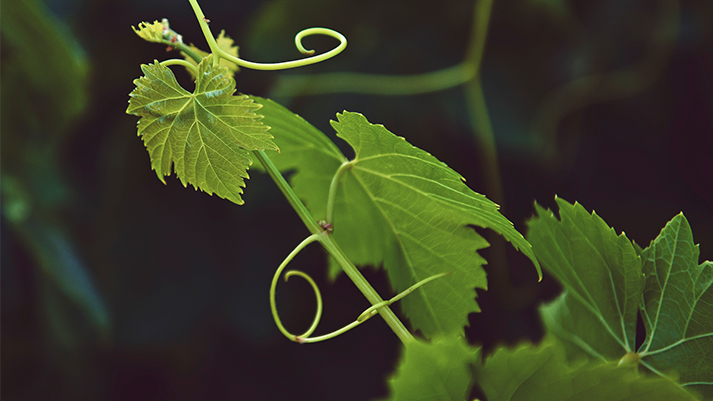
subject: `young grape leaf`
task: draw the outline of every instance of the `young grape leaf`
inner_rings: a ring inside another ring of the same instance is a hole
[[[190,184],[210,194],[215,193],[219,196],[239,204],[243,203],[241,196],[248,168],[252,163],[249,151],[253,150],[278,149],[267,132],[268,127],[260,121],[260,117],[253,112],[261,107],[246,96],[233,96],[236,82],[229,76],[225,67],[213,66],[213,59],[210,55],[199,64],[195,90],[191,93],[182,88],[177,82],[171,70],[157,62],[141,66],[144,76],[134,81],[136,88],[131,93],[127,113],[139,116],[138,131],[150,155],[152,166],[161,181],[165,182],[163,176],[170,175],[172,166],[184,186]]]
[[[626,365],[618,366],[617,362],[585,361],[581,360],[571,364],[567,362],[562,344],[554,338],[548,337],[538,346],[528,344],[512,349],[501,347],[488,357],[483,365],[476,368],[476,379],[489,401],[620,401],[696,400],[693,396],[687,393],[670,380],[658,377],[649,377],[639,374],[634,366]]]
[[[643,269],[646,281],[642,304],[642,315],[647,334],[639,353],[645,366],[660,372],[675,370],[682,385],[700,392],[709,398],[713,397],[713,265],[710,260],[698,265],[699,249],[694,243],[690,225],[682,213],[672,219],[643,253]]]
[[[479,349],[469,347],[463,338],[451,336],[443,338],[436,338],[431,343],[413,342],[405,345],[404,352],[396,372],[389,380],[392,400],[435,400],[451,401],[456,400],[464,400],[468,395],[472,386],[472,379],[471,366],[479,362]]]
[[[238,57],[238,46],[234,45],[234,40],[227,35],[226,35],[224,30],[222,30],[216,39],[217,46],[233,56]],[[232,78],[236,72],[239,71],[239,67],[226,59],[221,58],[219,65],[228,68],[228,73]],[[202,58],[206,57],[210,54],[200,49],[191,43],[189,47]],[[198,63],[194,59],[182,51],[181,54],[185,60],[197,67]],[[187,70],[195,80],[196,77],[196,71],[187,68]]]
[[[389,132],[384,126],[371,124],[362,114],[345,112],[337,115],[339,122],[331,122],[337,133],[355,149],[356,156],[338,188],[335,211],[334,237],[351,260],[359,265],[383,265],[395,290],[400,292],[421,280],[436,274],[449,271],[454,274],[433,281],[401,300],[403,309],[415,328],[428,337],[461,331],[468,323],[467,314],[478,311],[474,287],[485,288],[487,283],[482,266],[486,261],[475,252],[489,244],[468,225],[490,228],[502,235],[531,259],[539,269],[529,244],[498,211],[498,206],[466,186],[461,176],[431,155]]]
[[[138,29],[132,26],[133,31],[140,37],[145,40],[151,42],[158,43],[162,43],[164,40],[163,35],[164,31],[164,27],[162,23],[156,20],[152,23],[144,22],[138,23]]]
[[[280,154],[271,154],[270,159],[280,172],[296,171],[290,177],[290,183],[296,193],[303,201],[316,220],[324,220],[328,193],[332,178],[340,165],[348,160],[326,135],[299,116],[278,103],[271,100],[250,95],[251,99],[263,106],[260,111],[264,116],[262,122],[271,127],[269,132],[274,136],[274,141],[281,150]],[[262,166],[256,165],[252,168],[262,170]]]
[[[578,203],[572,205],[557,197],[561,222],[550,212],[536,204],[537,216],[528,222],[529,229],[528,238],[536,255],[548,271],[567,288],[567,295],[548,308],[542,308],[547,323],[560,322],[558,327],[547,325],[549,329],[571,341],[588,343],[587,350],[591,355],[611,359],[620,359],[625,353],[635,351],[636,319],[639,303],[643,289],[643,279],[640,259],[631,243],[622,232],[619,236],[595,213],[590,214]],[[556,315],[565,319],[548,320],[547,316]]]

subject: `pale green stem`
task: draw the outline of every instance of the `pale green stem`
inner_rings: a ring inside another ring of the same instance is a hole
[[[325,223],[328,224],[333,225],[334,221],[334,213],[336,194],[339,182],[347,171],[353,166],[353,162],[349,161],[344,161],[340,166],[334,176],[331,182],[329,191],[328,196],[326,210]]]
[[[196,66],[185,60],[179,59],[171,59],[160,62],[160,64],[165,66],[178,65],[185,67],[194,72],[194,75],[197,71]]]
[[[162,40],[161,43],[171,47],[173,47],[184,53],[191,58],[197,63],[199,63],[202,61],[202,57],[200,56],[193,50],[183,42],[172,42],[168,40]]]
[[[330,29],[318,27],[305,29],[299,32],[295,37],[295,44],[300,53],[308,55],[314,54],[314,50],[306,50],[302,44],[302,39],[307,36],[316,35],[324,35],[332,37],[339,40],[339,45],[328,52],[318,55],[302,59],[284,62],[272,63],[257,63],[244,60],[230,54],[219,47],[208,25],[208,23],[197,1],[198,0],[189,0],[210,48],[215,57],[215,61],[216,65],[221,57],[228,60],[239,66],[252,69],[261,70],[279,70],[295,68],[310,65],[324,61],[337,55],[343,51],[347,45],[347,40],[345,36],[340,33]]]
[[[319,235],[318,239],[325,249],[337,262],[343,269],[346,274],[372,305],[380,303],[384,301],[356,267],[338,246],[331,236],[321,228],[312,217],[310,213],[271,161],[264,151],[255,151],[253,153],[280,189],[310,232]],[[387,324],[401,340],[405,344],[416,340],[389,307],[379,308],[379,312]]]
[[[317,95],[340,93],[351,93],[392,96],[414,95],[439,91],[458,86],[468,81],[474,76],[475,70],[470,63],[463,62],[454,66],[427,73],[410,75],[388,75],[342,72],[332,73],[299,75],[295,74],[279,76],[271,95],[275,97],[287,97]]]

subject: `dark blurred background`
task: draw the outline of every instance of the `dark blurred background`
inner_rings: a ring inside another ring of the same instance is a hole
[[[225,400],[229,399],[364,400],[387,396],[386,378],[393,370],[401,348],[396,337],[378,318],[326,343],[300,346],[285,339],[274,326],[268,304],[269,282],[278,264],[308,233],[268,176],[253,172],[242,206],[183,187],[173,176],[162,186],[135,131],[137,118],[124,113],[140,64],[178,56],[135,36],[130,26],[166,17],[187,42],[206,48],[188,1],[2,0],[2,399],[7,400]],[[500,163],[502,211],[524,233],[535,202],[554,208],[554,195],[581,203],[644,247],[674,215],[683,210],[701,247],[701,260],[713,259],[713,8],[711,0],[505,0],[494,2],[481,76]],[[457,65],[468,51],[473,1],[293,0],[201,1],[214,33],[224,28],[239,44],[242,58],[270,63],[299,57],[292,38],[301,29],[319,25],[338,30],[350,39],[346,52],[327,62],[287,72],[241,71],[236,77],[239,92],[274,97],[332,137],[329,121],[341,110],[358,111],[439,158],[467,178],[470,187],[493,198],[486,188],[493,173],[482,166],[462,87],[412,96],[375,96],[360,94],[286,95],[279,76],[345,71],[378,74],[418,74]],[[557,295],[558,286],[547,277],[538,285],[530,262],[508,249],[507,258],[489,257],[490,291],[477,293],[483,313],[471,316],[468,338],[486,348],[542,338],[536,306]],[[303,251],[293,264],[316,277],[326,302],[319,334],[352,321],[369,304],[345,276],[328,282],[323,253],[316,246]],[[285,325],[295,332],[309,325],[315,304],[308,286],[295,279],[279,288],[278,301]],[[365,268],[365,274],[383,296],[391,293],[383,272]],[[335,42],[329,38],[307,38],[305,45],[326,52]],[[189,75],[175,68],[179,80],[190,89]]]

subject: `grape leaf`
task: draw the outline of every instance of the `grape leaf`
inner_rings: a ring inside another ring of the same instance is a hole
[[[250,95],[251,99],[263,106],[260,111],[264,116],[262,122],[271,127],[269,132],[274,136],[274,141],[281,150],[280,154],[271,154],[270,159],[280,172],[295,171],[290,177],[290,183],[298,197],[302,199],[316,220],[324,220],[327,200],[331,180],[339,166],[348,160],[337,147],[326,135],[299,116],[278,103],[271,100]],[[262,166],[257,164],[252,168],[262,170]]]
[[[460,337],[435,338],[431,343],[415,342],[406,344],[398,369],[389,380],[389,384],[391,391],[391,400],[445,400],[463,400],[469,394],[472,383],[471,365],[479,363],[479,349],[472,348]]]
[[[199,64],[195,90],[192,94],[179,85],[170,69],[156,62],[141,67],[145,75],[134,81],[136,87],[131,93],[127,113],[139,116],[138,131],[150,155],[152,166],[161,181],[165,182],[163,176],[170,175],[172,166],[184,186],[190,184],[210,194],[215,193],[219,196],[239,204],[243,203],[241,196],[248,167],[253,163],[249,151],[253,150],[278,149],[267,132],[268,127],[260,121],[260,117],[253,112],[261,107],[246,96],[233,96],[236,82],[229,76],[225,67],[214,66],[210,55]]]
[[[561,218],[560,222],[549,212],[536,205],[538,216],[528,223],[530,230],[528,237],[536,254],[547,271],[553,274],[565,286],[565,293],[555,301],[540,308],[547,330],[568,343],[568,357],[573,358],[583,351],[602,360],[618,360],[628,353],[635,353],[643,366],[660,375],[679,380],[681,387],[709,397],[713,396],[713,283],[713,265],[710,261],[698,265],[698,247],[694,244],[690,227],[682,214],[673,218],[645,251],[622,236],[618,236],[595,214],[589,215],[580,204],[571,205],[557,198]],[[647,339],[638,350],[633,350],[638,309],[642,311]]]
[[[225,30],[222,30],[216,39],[217,46],[233,56],[238,57],[239,46],[234,45],[234,40],[225,34]],[[239,66],[225,59],[221,58],[219,65],[228,68],[228,73],[231,77],[239,70]],[[207,57],[210,53],[203,51],[191,43],[189,47],[202,58]],[[181,54],[185,60],[197,67],[198,63],[194,59],[182,51]],[[196,76],[196,71],[187,68],[187,70],[195,80]]]
[[[331,121],[336,133],[354,148],[356,156],[338,188],[335,210],[334,237],[351,260],[359,265],[383,265],[395,290],[400,292],[419,281],[435,274],[449,271],[454,273],[430,283],[402,300],[403,309],[413,326],[428,337],[438,334],[461,332],[468,323],[467,314],[480,310],[475,300],[475,287],[486,288],[487,282],[482,266],[486,261],[475,252],[489,244],[468,225],[474,225],[495,230],[528,256],[540,271],[529,244],[498,211],[498,206],[466,186],[461,176],[431,155],[389,132],[384,126],[371,124],[362,114],[345,112],[337,115],[339,122]]]
[[[536,255],[550,273],[566,287],[567,295],[542,311],[545,317],[557,314],[563,319],[546,320],[549,329],[564,336],[562,329],[571,335],[570,341],[583,341],[589,345],[588,353],[602,358],[619,359],[626,353],[635,351],[636,319],[643,286],[640,260],[632,244],[624,234],[617,235],[596,213],[589,214],[578,202],[572,205],[557,197],[561,222],[553,214],[536,204],[537,217],[528,222],[529,230],[528,238]],[[562,327],[556,327],[548,323],[561,322]]]
[[[497,205],[469,189],[458,174],[429,154],[410,145],[381,126],[371,124],[361,114],[344,112],[333,125],[339,136],[352,145],[357,155],[339,185],[335,203],[334,239],[356,265],[385,266],[393,287],[400,292],[421,280],[439,273],[451,271],[455,274],[435,280],[402,300],[403,307],[414,326],[428,336],[462,330],[467,323],[467,314],[478,311],[474,287],[486,288],[485,272],[480,266],[486,262],[475,251],[489,245],[468,224],[491,228],[501,233],[534,260],[529,244],[497,210]],[[327,196],[331,180],[337,169],[346,159],[335,145],[322,133],[288,110],[273,101],[252,97],[264,106],[265,119],[283,153],[270,157],[281,171],[298,170],[290,179],[294,190],[310,209],[316,220],[324,220]]]
[[[602,400],[613,401],[621,400],[638,401],[696,400],[693,396],[687,393],[670,380],[658,377],[649,377],[639,374],[634,366],[627,365],[617,366],[617,362],[586,361],[580,360],[572,364],[567,362],[563,345],[553,337],[548,337],[538,346],[528,344],[512,349],[501,347],[488,357],[483,365],[476,368],[476,378],[489,401],[598,401]]]
[[[647,334],[639,353],[645,366],[660,372],[667,372],[674,369],[679,376],[679,382],[688,389],[693,388],[708,397],[713,397],[713,287],[713,263],[707,261],[698,265],[699,249],[694,243],[690,225],[682,213],[672,219],[643,253],[643,270],[646,276],[646,283],[642,304],[642,315]]]

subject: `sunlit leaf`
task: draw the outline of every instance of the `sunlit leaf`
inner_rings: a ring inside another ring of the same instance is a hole
[[[530,245],[498,211],[498,206],[466,186],[461,176],[436,158],[393,134],[381,125],[370,124],[362,114],[345,112],[337,115],[339,122],[331,122],[338,135],[354,148],[356,155],[348,172],[339,184],[335,210],[334,236],[351,260],[359,265],[383,265],[395,290],[400,292],[419,281],[438,273],[448,272],[452,274],[429,283],[402,300],[403,309],[415,328],[428,337],[441,333],[461,332],[468,323],[467,314],[480,310],[475,299],[475,288],[486,288],[487,282],[482,266],[486,261],[475,251],[487,247],[487,243],[470,225],[494,229],[535,262]]]
[[[184,186],[190,184],[210,194],[214,193],[239,204],[243,203],[241,196],[248,167],[253,163],[249,151],[253,150],[278,149],[260,118],[255,112],[260,106],[246,96],[234,96],[236,82],[228,75],[226,67],[212,66],[212,55],[199,64],[195,91],[191,93],[180,87],[170,69],[158,63],[142,65],[144,76],[134,81],[136,88],[132,91],[127,113],[139,116],[138,131],[150,155],[153,168],[160,180],[171,173],[172,166]]]
[[[538,346],[528,344],[512,349],[501,347],[488,357],[483,366],[476,369],[477,384],[481,387],[489,401],[665,401],[671,400],[684,401],[694,401],[694,397],[687,393],[670,380],[658,377],[647,377],[637,372],[636,368],[629,365],[618,366],[616,362],[589,361],[567,362],[563,346],[555,338],[547,338]]]
[[[646,339],[640,350],[643,365],[664,373],[674,370],[679,377],[679,381],[687,388],[692,388],[708,397],[713,397],[713,287],[713,263],[707,261],[698,265],[699,248],[694,242],[690,226],[683,214],[679,214],[668,223],[659,235],[643,253],[643,270],[646,276],[646,286],[644,292],[642,310],[643,320],[647,332]]]
[[[408,400],[419,401],[430,400],[439,401],[464,400],[468,395],[472,386],[472,379],[471,366],[479,362],[479,350],[468,346],[464,339],[459,337],[435,338],[431,343],[417,342],[406,344],[396,372],[389,380],[389,386],[391,391],[390,399],[396,401]]]

